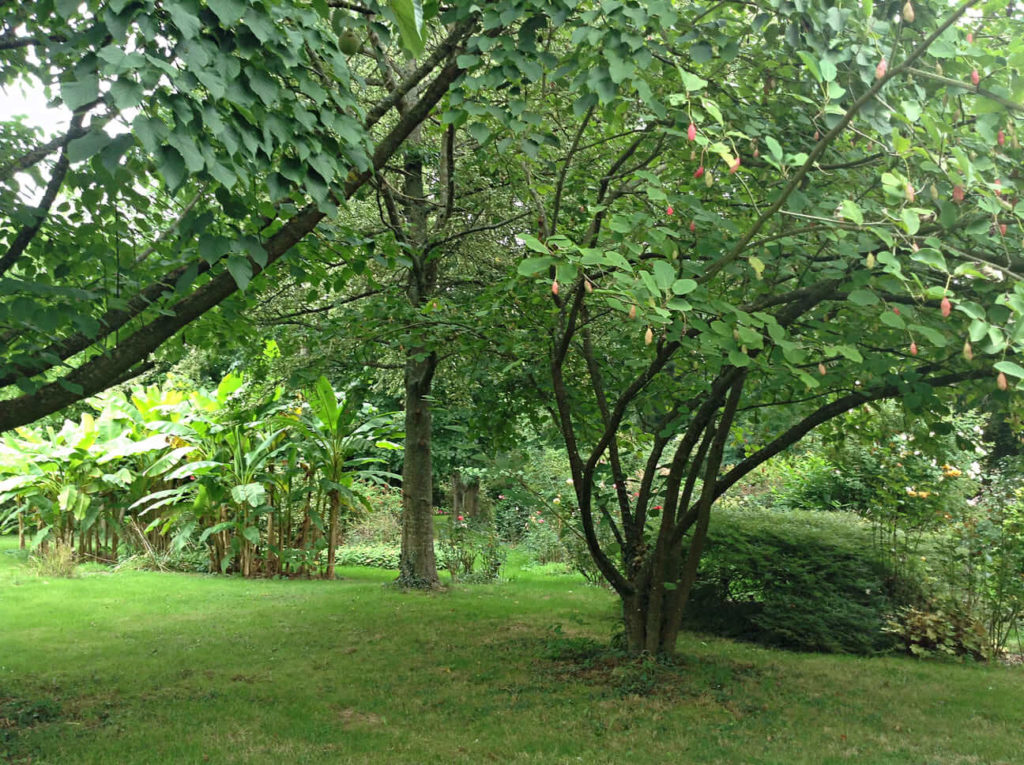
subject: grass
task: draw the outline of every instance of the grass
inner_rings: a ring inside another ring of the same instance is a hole
[[[366,569],[343,569],[343,581],[247,581],[237,578],[143,572],[104,573],[92,566],[74,579],[39,578],[28,569],[11,539],[0,539],[0,760],[39,763],[617,763],[621,762],[780,763],[1019,763],[1024,730],[1024,675],[1019,668],[788,653],[692,635],[681,638],[679,665],[617,659],[599,650],[616,627],[613,595],[547,569],[517,571],[511,584],[457,587],[441,594],[403,594],[384,586],[394,575]]]

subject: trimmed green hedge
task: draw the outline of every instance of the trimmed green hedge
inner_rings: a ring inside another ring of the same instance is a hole
[[[782,512],[721,510],[713,515],[707,547],[686,614],[687,628],[793,649],[868,654],[893,648],[895,638],[883,630],[887,618],[902,604],[892,593],[917,591],[912,583],[896,582],[891,570],[874,545],[869,524],[848,513],[801,511]]]
[[[337,565],[346,566],[360,566],[393,570],[397,571],[399,567],[400,545],[352,545],[339,548],[336,556]],[[445,568],[446,560],[442,551],[438,549],[435,552],[438,568]]]

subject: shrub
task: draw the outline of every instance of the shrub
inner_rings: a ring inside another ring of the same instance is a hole
[[[336,564],[340,566],[359,566],[392,570],[398,571],[401,551],[400,544],[380,544],[376,545],[362,544],[360,545],[349,545],[342,547],[337,550]],[[436,550],[438,568],[446,568],[447,560],[442,550]]]
[[[932,654],[962,657],[967,656],[980,660],[984,660],[987,635],[985,627],[969,614],[955,607],[946,609],[924,610],[912,607],[902,607],[886,621],[885,631],[896,636],[905,650],[911,654],[922,657]]]
[[[375,508],[373,512],[364,513],[349,523],[345,535],[346,542],[351,545],[370,545],[393,544],[401,541],[401,512],[396,513],[387,508],[381,509]]]
[[[400,546],[392,544],[360,544],[358,545],[349,545],[338,549],[336,560],[338,566],[359,566],[398,570],[401,550]]]
[[[475,524],[466,520],[461,516],[449,517],[448,522],[440,526],[439,550],[440,558],[438,565],[447,568],[452,577],[452,581],[462,581],[470,583],[483,583],[496,581],[507,557],[507,552],[497,534],[489,524],[480,522]]]
[[[537,501],[523,501],[523,497],[500,494],[494,504],[494,528],[496,532],[503,541],[514,544],[518,544],[527,532],[529,521],[532,514],[531,508]]]
[[[75,568],[77,564],[77,557],[72,547],[62,541],[57,540],[41,546],[30,556],[29,560],[32,568],[38,576],[70,578],[75,577]]]
[[[940,597],[948,609],[969,615],[984,627],[988,651],[1000,653],[1024,618],[1024,487],[1020,487],[1019,468],[1005,464],[1003,473],[987,485],[982,494],[962,506],[959,512],[944,515],[947,525],[935,550],[937,582]]]
[[[567,562],[569,555],[554,523],[548,523],[539,511],[538,511],[528,515],[518,549],[526,553],[534,563],[542,564]]]
[[[714,514],[698,578],[685,614],[689,627],[792,649],[869,654],[888,649],[894,645],[894,637],[884,631],[886,616],[904,601],[894,602],[895,592],[917,592],[915,585],[897,587],[888,564],[871,544],[870,526],[853,515],[817,512],[727,511]]]

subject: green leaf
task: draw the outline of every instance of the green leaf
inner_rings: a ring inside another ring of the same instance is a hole
[[[703,107],[713,119],[721,125],[724,125],[724,119],[721,111],[718,107],[716,103],[707,98],[701,97],[701,103]]]
[[[663,260],[655,260],[652,266],[654,277],[660,291],[667,291],[674,282],[676,274],[675,268],[668,262]]]
[[[109,144],[111,139],[102,129],[98,129],[91,132],[80,138],[75,139],[69,142],[67,146],[67,154],[68,160],[72,163],[79,162],[89,158]]]
[[[475,122],[468,125],[467,130],[474,139],[481,145],[486,144],[491,135],[491,129],[484,124],[479,122]]]
[[[179,2],[170,2],[166,4],[166,10],[175,26],[177,26],[184,38],[189,39],[196,37],[202,25],[200,19],[185,8],[183,3]]]
[[[423,34],[423,8],[421,0],[390,0],[389,5],[394,14],[398,24],[403,47],[414,57],[418,57],[424,52],[425,42]]]
[[[855,289],[848,295],[847,300],[857,306],[868,306],[877,304],[879,300],[878,296],[872,291],[865,289]]]
[[[527,248],[535,252],[547,254],[550,252],[548,247],[532,235],[523,233],[518,235]]]
[[[184,182],[186,178],[185,164],[180,154],[173,148],[169,146],[162,146],[159,156],[158,169],[164,178],[168,188],[173,194]]]
[[[1005,360],[994,363],[993,367],[995,370],[1020,379],[1024,379],[1024,367],[1014,362]]]
[[[882,323],[893,328],[902,330],[906,328],[906,324],[902,317],[890,309],[886,309],[881,315],[880,320]]]
[[[824,81],[829,82],[835,80],[837,73],[837,69],[834,63],[829,58],[824,58],[819,61],[819,70]]]
[[[66,20],[70,19],[72,15],[76,12],[78,8],[81,4],[81,0],[55,0],[54,7],[60,17]]]
[[[816,81],[822,82],[823,78],[818,65],[818,60],[810,53],[806,51],[797,51],[797,54],[801,59]]]
[[[912,252],[910,256],[911,260],[921,263],[941,271],[948,273],[948,267],[942,253],[937,250],[930,248],[922,248],[915,252]]]
[[[687,92],[692,92],[701,90],[707,86],[708,81],[696,75],[679,68],[679,72],[683,85]]]
[[[87,74],[81,79],[70,82],[61,83],[61,97],[68,109],[73,111],[94,101],[99,97],[99,80],[96,74]]]
[[[527,258],[520,262],[516,271],[522,276],[533,276],[552,265],[556,262],[552,256],[540,257]]]
[[[692,279],[679,279],[674,282],[671,288],[673,293],[678,296],[689,294],[697,289],[698,283]]]
[[[207,0],[207,5],[218,17],[221,23],[224,28],[229,28],[236,24],[240,21],[243,16],[246,9],[246,4],[240,0]]]
[[[864,220],[861,208],[853,200],[844,200],[841,204],[841,215],[846,219],[858,225],[862,225]]]
[[[227,261],[227,268],[240,290],[244,291],[250,282],[252,277],[252,267],[250,261],[246,257],[239,255],[230,255]]]
[[[912,236],[916,234],[920,227],[920,219],[917,213],[910,209],[905,208],[901,212],[901,219],[908,234]]]

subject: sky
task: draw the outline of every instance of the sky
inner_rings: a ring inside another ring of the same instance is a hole
[[[15,83],[0,88],[0,123],[8,120],[17,115],[26,115],[26,123],[43,129],[46,135],[50,136],[67,127],[70,114],[64,107],[47,108],[46,99],[40,86],[32,87],[30,83]]]

